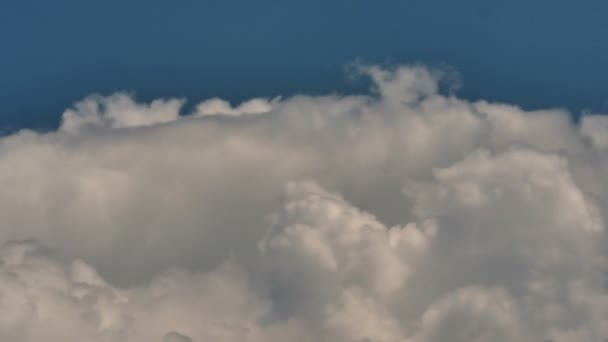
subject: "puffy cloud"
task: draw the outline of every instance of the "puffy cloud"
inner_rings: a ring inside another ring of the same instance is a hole
[[[608,129],[608,120],[605,116],[597,115],[589,115],[582,118],[581,127],[581,132],[590,139],[592,143],[596,148],[601,149],[605,149],[608,145],[608,138],[605,133]]]
[[[284,99],[252,99],[234,107],[222,99],[210,99],[196,106],[191,114],[182,113],[183,99],[165,99],[141,104],[128,94],[88,97],[65,112],[59,130],[45,133],[24,130],[0,140],[0,339],[19,342],[54,341],[382,341],[431,342],[454,341],[593,341],[608,338],[607,254],[605,225],[608,206],[608,133],[604,116],[585,116],[576,124],[567,112],[556,109],[526,111],[513,105],[467,101],[438,93],[440,73],[420,67],[403,67],[390,70],[374,66],[361,68],[375,83],[370,95],[346,96],[296,96]]]
[[[227,101],[217,98],[213,98],[200,103],[197,107],[194,115],[201,116],[221,115],[236,116],[255,114],[266,113],[271,111],[274,104],[278,102],[279,98],[274,99],[270,101],[260,98],[252,99],[242,103],[234,109]]]
[[[63,114],[63,118],[60,130],[65,131],[75,130],[90,127],[107,127],[116,128],[146,126],[158,124],[173,121],[178,118],[180,109],[184,103],[184,100],[178,99],[162,100],[164,99],[155,100],[148,104],[137,104],[130,95],[122,93],[117,93],[107,97],[96,95],[90,96],[79,102],[74,105],[74,109],[69,109]]]
[[[248,325],[255,325],[256,312],[264,309],[264,302],[249,291],[245,274],[229,263],[203,275],[195,275],[174,271],[159,277],[144,287],[127,289],[119,289],[104,282],[90,266],[81,261],[64,262],[40,250],[37,246],[30,243],[13,243],[2,247],[1,254],[3,263],[0,273],[0,285],[2,289],[0,324],[0,335],[4,341],[164,341],[192,341],[185,333],[195,336],[200,340],[244,340],[249,332]]]
[[[486,288],[466,287],[455,291],[440,299],[429,307],[422,318],[423,332],[413,340],[418,341],[488,341],[531,341],[536,340],[522,331],[521,313],[517,312],[516,304],[506,292],[499,288]]]

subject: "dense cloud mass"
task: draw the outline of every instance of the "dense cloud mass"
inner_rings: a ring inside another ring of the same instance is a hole
[[[22,131],[0,139],[0,341],[47,342],[356,341],[403,342],[602,341],[608,337],[608,272],[605,224],[608,211],[608,117],[588,114],[575,123],[568,112],[552,109],[527,112],[516,106],[483,101],[471,102],[439,93],[440,73],[419,67],[386,68],[368,67],[361,69],[374,80],[371,94],[356,96],[296,96],[284,99],[253,99],[235,107],[220,99],[210,99],[196,106],[193,113],[181,115],[182,99],[162,99],[140,104],[127,94],[88,97],[64,113],[61,126],[54,132]]]

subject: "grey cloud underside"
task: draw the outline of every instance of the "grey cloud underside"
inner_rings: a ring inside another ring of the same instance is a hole
[[[376,84],[370,96],[297,96],[285,99],[253,99],[235,107],[218,98],[203,102],[188,116],[178,114],[185,101],[173,98],[138,104],[130,95],[89,96],[64,113],[61,128],[49,133],[23,131],[0,140],[0,340],[17,342],[120,341],[392,341],[419,342],[468,341],[600,341],[608,337],[608,277],[605,224],[608,205],[608,117],[588,115],[575,125],[567,112],[554,109],[526,112],[513,105],[468,101],[438,94],[438,73],[414,66],[387,70],[373,66],[363,69]]]

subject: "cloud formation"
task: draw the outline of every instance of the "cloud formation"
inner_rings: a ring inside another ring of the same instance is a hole
[[[608,206],[608,117],[587,114],[576,124],[567,112],[557,109],[526,111],[514,105],[465,100],[439,93],[440,74],[421,67],[382,68],[369,67],[362,69],[375,83],[370,94],[355,96],[296,96],[284,99],[253,99],[234,107],[220,99],[210,99],[196,106],[192,114],[180,115],[183,99],[161,99],[141,104],[128,94],[88,97],[64,112],[62,125],[54,132],[22,131],[0,139],[0,339],[14,342],[63,341],[119,342],[254,341],[379,341],[432,342],[455,341],[600,341],[608,337],[608,272],[605,225]]]

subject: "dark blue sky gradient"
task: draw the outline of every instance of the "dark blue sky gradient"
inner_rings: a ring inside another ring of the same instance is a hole
[[[519,104],[526,108],[564,107],[576,112],[586,109],[608,113],[608,90],[605,79],[608,74],[608,1],[476,1],[316,0],[303,1],[277,0],[198,0],[116,0],[94,1],[70,0],[5,0],[0,2],[0,125],[3,130],[25,127],[46,128],[54,127],[63,109],[92,92],[109,93],[120,90],[134,91],[140,100],[172,96],[187,97],[191,104],[208,97],[219,96],[235,102],[254,96],[288,95],[298,92],[314,94],[335,91],[346,93],[362,90],[363,84],[349,83],[344,74],[344,66],[354,61],[405,63],[419,62],[435,65],[447,64],[461,72],[464,84],[458,94],[469,99],[482,98]]]

